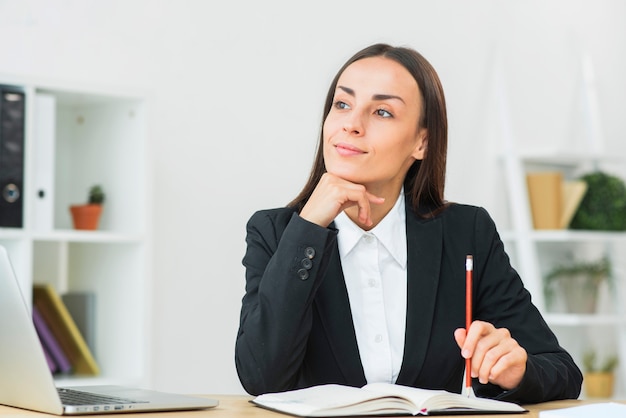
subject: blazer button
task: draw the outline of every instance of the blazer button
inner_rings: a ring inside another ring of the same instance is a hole
[[[297,272],[298,275],[301,280],[307,280],[309,277],[309,272],[305,269],[299,269]]]
[[[301,260],[301,264],[306,270],[310,270],[312,268],[313,264],[313,263],[309,258],[305,258]]]
[[[307,247],[304,252],[306,257],[309,259],[313,259],[315,255],[315,249],[311,247]]]

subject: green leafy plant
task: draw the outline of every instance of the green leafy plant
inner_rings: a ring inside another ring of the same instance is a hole
[[[626,230],[626,186],[623,181],[619,178],[600,171],[596,171],[585,175],[580,178],[587,183],[587,191],[570,224],[570,229],[600,230],[613,231],[621,231]]]
[[[544,278],[544,289],[547,301],[551,304],[557,291],[565,295],[565,302],[570,312],[585,313],[591,313],[595,311],[595,305],[600,284],[605,280],[610,280],[611,276],[611,265],[607,256],[595,261],[584,261],[558,265],[551,270]]]
[[[105,194],[101,186],[99,185],[93,185],[89,190],[88,200],[89,204],[103,204],[105,200]]]
[[[598,364],[597,357],[595,351],[587,351],[583,356],[583,367],[585,372],[592,373],[602,372],[603,373],[608,373],[613,372],[619,363],[617,355],[611,355],[606,358],[602,363]]]
[[[591,279],[595,285],[604,279],[610,276],[611,270],[611,266],[608,257],[603,257],[597,261],[587,262],[574,262],[570,264],[559,265],[552,269],[545,277],[546,283],[549,283],[555,279],[566,276],[571,276],[579,274],[583,274]]]

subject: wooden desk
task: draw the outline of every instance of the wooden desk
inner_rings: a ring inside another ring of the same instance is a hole
[[[177,412],[123,414],[95,415],[85,415],[85,417],[109,417],[113,416],[129,418],[131,417],[142,418],[198,417],[219,418],[267,418],[290,417],[289,415],[282,414],[257,407],[248,402],[253,397],[241,395],[206,395],[206,397],[218,399],[220,403],[218,407],[199,411]],[[590,401],[572,400],[557,401],[525,406],[530,412],[526,414],[514,415],[470,415],[474,418],[511,418],[516,416],[526,418],[538,418],[539,411],[544,410],[570,407],[590,403]],[[0,417],[45,417],[50,418],[52,415],[3,406],[0,406]]]

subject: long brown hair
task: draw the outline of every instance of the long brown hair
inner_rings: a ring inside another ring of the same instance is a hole
[[[423,104],[423,113],[418,120],[420,127],[427,129],[426,151],[423,160],[415,161],[408,171],[404,182],[405,192],[414,211],[426,216],[444,207],[444,194],[447,148],[447,116],[445,100],[442,85],[436,72],[432,66],[423,56],[413,49],[402,47],[395,47],[385,44],[374,44],[356,53],[343,65],[334,78],[327,92],[316,155],[308,181],[297,197],[287,205],[300,212],[309,199],[322,176],[326,171],[323,155],[323,125],[332,105],[338,80],[347,67],[358,60],[371,57],[383,57],[394,60],[406,68],[418,84]]]

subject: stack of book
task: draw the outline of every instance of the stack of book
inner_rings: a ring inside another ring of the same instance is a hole
[[[70,373],[82,375],[99,375],[99,369],[89,345],[63,300],[50,284],[42,285],[38,284],[33,286],[33,320],[51,371],[55,373]],[[82,321],[86,317],[82,315],[78,318]],[[86,316],[93,316],[88,312]]]
[[[583,181],[564,181],[563,176],[561,172],[529,172],[526,177],[533,223],[534,229],[566,229],[569,225],[585,194],[587,189],[587,184]]]

